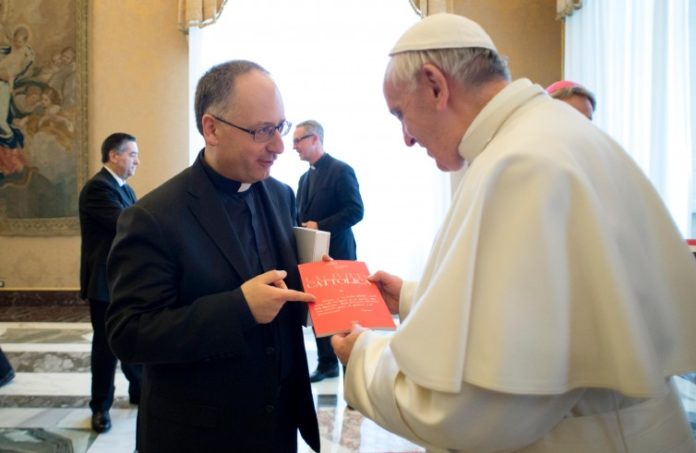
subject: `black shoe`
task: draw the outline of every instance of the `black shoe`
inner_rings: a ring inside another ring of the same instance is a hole
[[[313,382],[318,382],[326,378],[331,378],[336,377],[340,374],[337,366],[332,368],[327,369],[323,369],[317,368],[310,376],[310,382],[315,383]]]
[[[98,433],[102,433],[110,430],[112,425],[110,416],[108,411],[98,411],[93,413],[92,418],[92,429]]]
[[[1,387],[10,382],[15,376],[14,370],[10,369],[8,373],[0,378],[0,387]]]

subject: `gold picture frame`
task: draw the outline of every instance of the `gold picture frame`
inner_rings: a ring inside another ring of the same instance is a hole
[[[78,205],[79,190],[85,182],[88,168],[87,105],[87,16],[88,0],[0,0],[0,236],[50,236],[79,234]]]

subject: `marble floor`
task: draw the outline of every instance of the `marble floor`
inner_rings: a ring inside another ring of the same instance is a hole
[[[116,379],[116,398],[111,413],[114,426],[110,432],[98,435],[90,429],[89,391],[90,385],[89,360],[91,329],[86,311],[75,307],[58,312],[44,309],[31,313],[0,307],[0,345],[12,363],[16,373],[15,380],[0,388],[0,452],[59,452],[120,453],[133,451],[137,407],[128,403],[127,382],[119,370]],[[340,377],[312,384],[320,425],[322,453],[379,452],[423,452],[423,449],[382,429],[356,411],[348,409],[342,397],[342,381]],[[696,373],[676,379],[692,426],[696,434]],[[310,329],[305,331],[305,341],[311,370],[316,365],[316,346]],[[311,451],[300,439],[300,453],[307,453]],[[29,321],[29,317],[39,321]]]
[[[59,452],[120,453],[133,451],[137,408],[128,402],[127,383],[119,368],[116,378],[116,398],[111,411],[113,426],[110,432],[98,435],[90,429],[91,412],[88,407],[90,382],[89,362],[91,335],[91,324],[74,308],[57,316],[62,322],[29,322],[15,311],[9,322],[0,322],[0,346],[11,362],[16,373],[14,380],[0,388],[0,452]],[[357,412],[347,408],[342,396],[342,381],[339,376],[312,385],[320,424],[322,452],[342,453],[357,452],[424,452],[422,448],[384,430]],[[310,329],[305,331],[305,341],[311,370],[316,365],[316,345]],[[313,451],[300,439],[300,453]],[[7,307],[0,311],[0,321],[7,320]],[[34,313],[40,319],[45,319],[40,314]]]

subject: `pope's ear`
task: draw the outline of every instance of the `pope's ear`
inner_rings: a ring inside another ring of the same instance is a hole
[[[208,114],[204,114],[201,119],[202,133],[204,139],[206,144],[215,145],[218,143],[217,131],[217,125],[215,120],[212,116]]]
[[[437,66],[427,63],[422,66],[422,77],[427,85],[430,94],[438,109],[442,109],[446,107],[449,96],[449,91],[448,80],[444,73]]]

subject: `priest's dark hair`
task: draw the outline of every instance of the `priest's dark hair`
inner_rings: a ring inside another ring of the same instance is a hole
[[[269,75],[268,71],[258,64],[247,60],[232,60],[212,67],[199,79],[195,95],[194,109],[195,113],[196,125],[199,132],[203,135],[202,122],[202,116],[210,110],[215,110],[215,114],[222,114],[230,93],[233,92],[236,79],[239,76],[255,70],[263,73]]]

